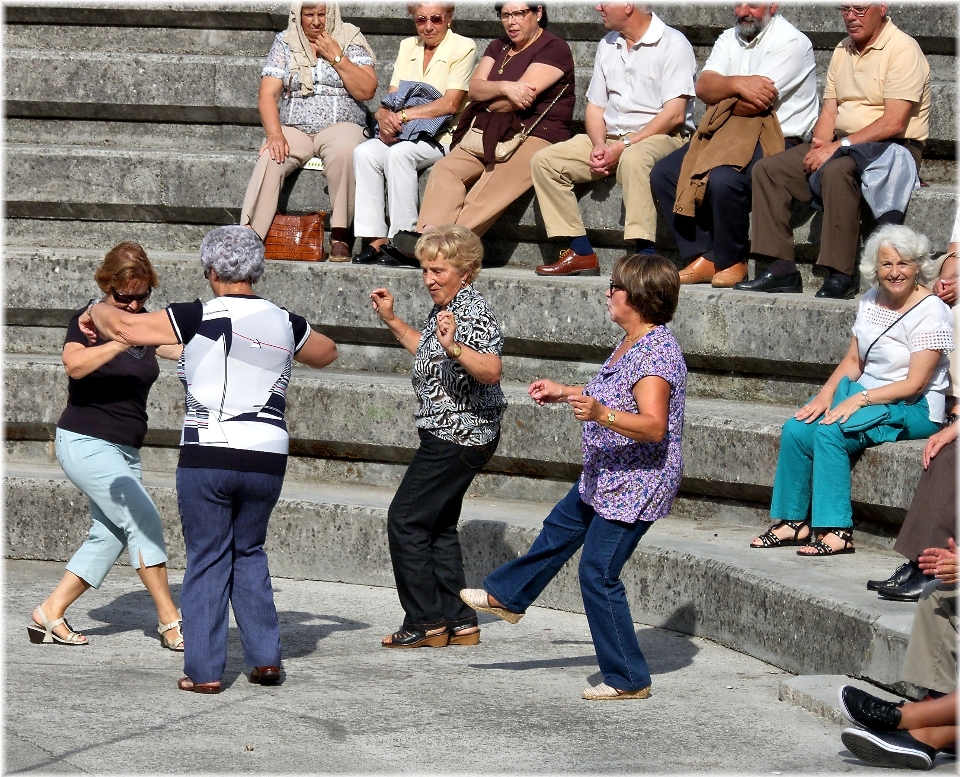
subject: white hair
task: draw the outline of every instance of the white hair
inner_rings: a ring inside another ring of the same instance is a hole
[[[263,274],[265,268],[263,243],[256,232],[249,227],[236,225],[225,225],[212,230],[205,235],[200,247],[200,258],[205,271],[212,269],[222,281],[233,283],[246,281],[254,284]]]
[[[874,287],[878,286],[878,272],[879,250],[884,247],[892,248],[900,257],[916,263],[918,268],[918,282],[927,287],[937,276],[937,266],[931,255],[931,244],[928,238],[906,226],[901,225],[887,224],[878,228],[866,241],[860,263],[860,277]]]

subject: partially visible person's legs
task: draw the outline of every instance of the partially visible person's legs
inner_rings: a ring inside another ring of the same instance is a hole
[[[901,680],[919,687],[941,693],[951,693],[957,689],[957,640],[960,633],[960,620],[957,613],[957,588],[945,586],[938,581],[933,581],[926,586],[919,600],[900,676]]]
[[[444,158],[444,152],[437,144],[424,141],[404,141],[391,146],[386,165],[386,175],[390,221],[388,236],[392,238],[399,230],[414,231],[418,220],[419,184],[418,173]]]
[[[957,442],[953,441],[943,447],[931,461],[929,467],[922,472],[916,491],[893,549],[915,564],[922,550],[935,547],[947,548],[947,538],[955,537],[957,474]]]
[[[651,186],[651,173],[657,162],[679,149],[683,144],[680,138],[666,135],[654,135],[637,142],[624,150],[616,170],[616,180],[622,186],[625,215],[624,224],[624,241],[646,241],[652,244],[656,241],[656,207]]]
[[[860,222],[861,202],[861,185],[856,172],[856,162],[851,156],[842,156],[825,162],[820,171],[823,205],[823,217],[820,248],[817,264],[833,272],[839,272],[851,276],[855,269]]]
[[[355,182],[354,232],[359,237],[381,239],[387,239],[388,227],[386,220],[386,199],[385,195],[386,177],[386,164],[393,146],[389,146],[375,138],[360,144],[354,149],[353,158]]]
[[[751,246],[754,253],[792,262],[794,258],[794,239],[791,224],[791,206],[794,199],[805,202],[811,199],[807,173],[804,168],[804,158],[810,149],[810,144],[801,144],[761,160],[754,165],[752,172],[752,213]]]
[[[458,223],[458,218],[464,205],[469,187],[484,173],[484,166],[481,160],[457,146],[446,156],[433,165],[426,186],[420,209],[417,227],[417,232],[422,232],[429,226],[442,226]]]
[[[628,524],[610,521],[595,515],[586,533],[579,568],[580,585],[586,613],[600,668],[606,684],[620,691],[636,691],[650,686],[651,680],[648,666],[639,644],[620,572],[643,536],[652,524],[644,521]]]
[[[286,176],[303,165],[314,155],[313,142],[310,136],[293,127],[283,126],[281,128],[289,147],[289,154],[283,163],[274,162],[267,151],[262,153],[258,159],[246,191],[240,217],[240,225],[250,225],[261,238],[265,238],[276,214],[280,191]]]
[[[605,177],[590,170],[589,161],[593,146],[588,136],[582,133],[569,140],[548,146],[531,157],[531,178],[548,237],[578,237],[586,234],[574,189],[574,185]]]
[[[719,166],[710,171],[703,208],[710,208],[713,231],[713,263],[718,273],[735,265],[745,263],[749,253],[749,231],[752,196],[752,181],[751,176],[754,165],[763,158],[762,148],[758,142],[750,163],[742,171],[730,166]]]
[[[324,129],[312,136],[312,142],[315,155],[323,160],[324,168],[331,205],[330,223],[331,231],[350,228],[354,218],[355,184],[353,157],[354,149],[364,142],[363,127],[350,122],[339,122]]]
[[[689,143],[684,145],[657,162],[651,171],[650,182],[652,191],[659,205],[661,213],[675,240],[681,259],[690,262],[700,257],[705,257],[712,262],[713,240],[709,225],[709,214],[702,208],[695,218],[674,214],[674,208],[681,167],[689,148]]]

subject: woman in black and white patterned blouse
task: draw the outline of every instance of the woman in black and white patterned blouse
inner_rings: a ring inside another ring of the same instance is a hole
[[[423,272],[424,283],[434,303],[421,332],[414,329],[394,314],[394,297],[385,287],[370,292],[375,312],[408,351],[414,355],[413,382],[419,405],[415,418],[421,443],[392,501],[388,515],[388,535],[398,594],[406,616],[400,629],[382,640],[383,647],[397,648],[478,644],[479,636],[476,613],[461,601],[458,594],[465,581],[457,528],[463,496],[477,472],[489,462],[499,444],[500,420],[507,403],[500,388],[503,338],[498,323],[486,301],[472,285],[480,270],[483,251],[479,238],[462,226],[428,229],[417,242],[416,254]]]

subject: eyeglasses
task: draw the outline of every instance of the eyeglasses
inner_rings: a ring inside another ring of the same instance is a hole
[[[851,14],[859,18],[863,18],[872,6],[863,6],[839,5],[838,10],[843,17]]]
[[[433,25],[438,26],[444,23],[445,19],[443,15],[435,14],[428,17],[423,15],[415,17],[414,22],[417,27],[426,25],[429,20]]]
[[[512,20],[515,21],[521,21],[529,14],[533,12],[531,9],[523,9],[511,12],[503,12],[499,14],[500,21],[504,23]]]
[[[122,294],[114,289],[111,292],[113,299],[118,303],[124,305],[128,305],[136,302],[142,304],[148,300],[152,294],[152,290],[148,290],[146,293],[135,295]]]
[[[611,279],[609,286],[609,293],[612,297],[615,291],[620,290],[626,291],[625,287],[619,284],[612,280]]]

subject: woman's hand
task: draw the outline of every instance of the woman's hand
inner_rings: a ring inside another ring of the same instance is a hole
[[[569,396],[566,401],[572,406],[575,418],[581,422],[591,421],[598,422],[605,420],[610,411],[593,397],[581,393],[576,395]]]
[[[283,132],[268,134],[260,149],[259,154],[268,153],[273,161],[279,164],[283,164],[289,153],[289,146]]]
[[[958,435],[958,423],[955,422],[949,426],[945,427],[931,436],[926,443],[923,453],[923,470],[928,469],[930,462],[940,451],[944,446],[956,440]]]
[[[865,406],[866,407],[862,393],[856,393],[838,404],[833,408],[825,412],[820,422],[822,425],[830,425],[836,422],[844,422],[858,410]]]
[[[394,297],[388,289],[384,288],[378,288],[370,293],[373,308],[377,316],[383,321],[388,324],[395,318],[394,309]]]
[[[541,379],[532,383],[528,389],[528,393],[535,402],[541,406],[548,403],[555,403],[565,401],[574,390],[567,386],[548,379]]]
[[[338,56],[343,57],[344,53],[339,43],[330,36],[326,31],[322,31],[315,41],[310,41],[316,55],[332,63]]]
[[[399,114],[383,106],[376,112],[375,117],[379,125],[379,139],[388,145],[396,142],[396,137],[401,130],[403,125],[400,114]]]
[[[449,354],[454,349],[457,323],[454,314],[448,310],[444,310],[437,313],[437,338],[442,348]]]
[[[515,82],[502,82],[503,97],[513,106],[515,110],[523,110],[529,108],[533,103],[537,95],[536,86],[532,83],[521,81]]]
[[[96,344],[99,334],[93,321],[90,311],[91,305],[83,313],[78,320],[80,331],[87,338],[88,342],[91,346]]]
[[[821,417],[826,412],[830,409],[830,405],[832,398],[823,396],[821,392],[815,396],[794,415],[795,419],[803,421],[809,424]]]

